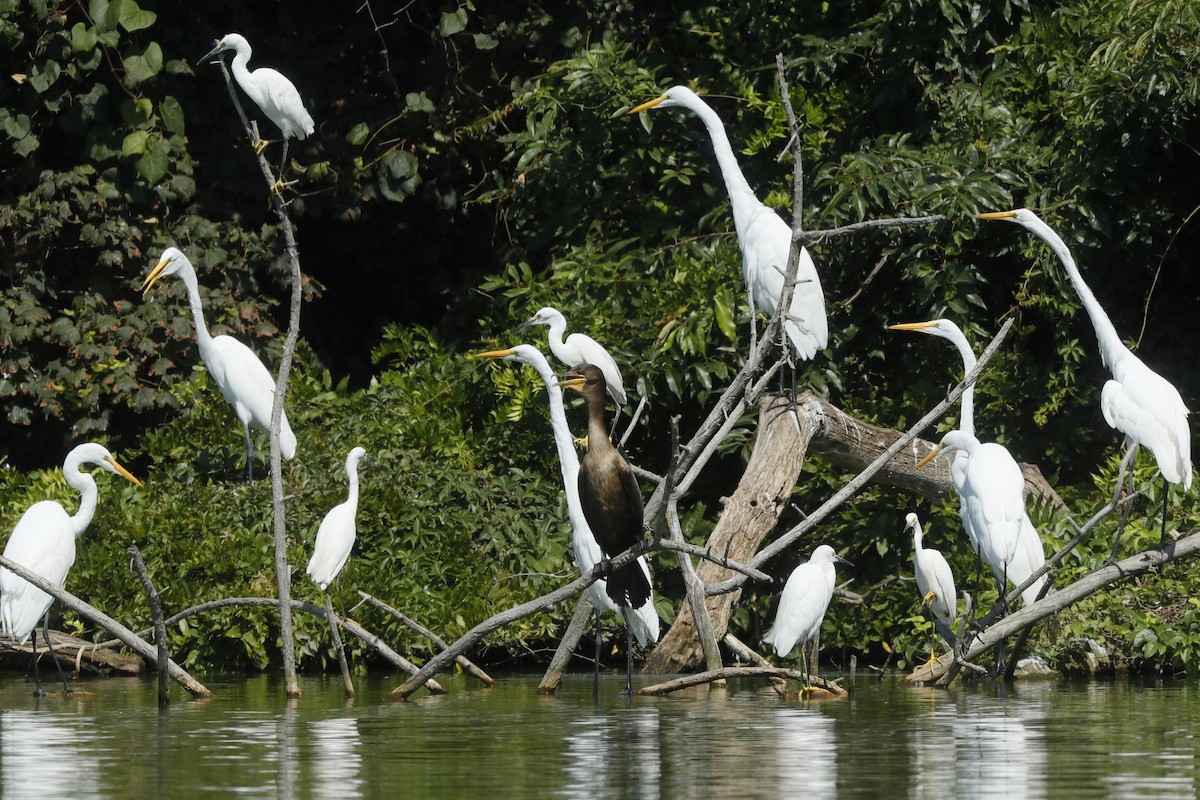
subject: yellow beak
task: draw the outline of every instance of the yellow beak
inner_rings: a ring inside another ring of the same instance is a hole
[[[169,262],[165,259],[158,263],[150,273],[144,282],[140,291],[144,296],[159,278]]]
[[[932,449],[925,457],[918,462],[914,468],[914,471],[918,471],[938,455],[941,450],[941,444]]]
[[[477,359],[490,358],[505,358],[514,354],[515,350],[510,348],[501,350],[489,351],[476,354],[469,354],[468,357]]]
[[[119,474],[139,487],[144,486],[142,482],[134,476],[125,468],[116,461],[115,457],[110,457],[108,461]]]
[[[635,114],[653,108],[660,104],[668,98],[668,94],[664,93],[664,94],[655,99],[648,101],[637,106],[630,110],[629,114]]]
[[[1017,214],[1013,211],[998,211],[996,212],[992,212],[977,214],[975,219],[992,220],[1002,220],[1010,218]]]
[[[925,322],[903,323],[889,326],[889,330],[910,331],[924,330],[935,326],[935,322],[930,321]]]
[[[556,385],[562,388],[569,388],[581,391],[586,382],[586,378],[576,373],[571,373],[566,376],[566,379],[559,381]]]

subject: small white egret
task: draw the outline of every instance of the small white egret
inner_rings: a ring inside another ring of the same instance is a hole
[[[636,478],[630,465],[610,440],[605,427],[604,410],[606,390],[603,372],[595,365],[585,364],[571,371],[559,386],[575,389],[583,394],[588,412],[588,449],[580,463],[578,479],[580,501],[584,516],[604,555],[610,559],[643,541],[643,502]],[[607,594],[623,612],[640,607],[652,597],[652,588],[648,578],[635,561],[612,571],[607,578]],[[627,628],[628,660],[626,693],[632,694],[632,626]]]
[[[175,247],[169,247],[163,253],[159,261],[147,277],[141,289],[144,296],[162,276],[178,275],[185,286],[197,333],[197,340],[202,360],[211,376],[243,425],[247,452],[247,481],[253,484],[252,471],[253,447],[250,432],[251,423],[264,432],[269,432],[272,406],[276,384],[266,367],[246,345],[227,335],[211,336],[205,324],[195,269],[184,254]],[[290,460],[295,456],[296,440],[284,412],[281,419],[280,446],[283,457]]]
[[[923,547],[923,532],[919,519],[915,513],[907,513],[905,527],[913,533],[913,564],[916,581],[922,600],[922,606],[928,606],[933,614],[936,626],[943,637],[954,640],[954,624],[957,613],[957,598],[952,570],[942,553],[936,549]],[[931,653],[930,664],[937,659],[936,651]]]
[[[63,475],[68,484],[81,494],[79,506],[74,515],[69,515],[60,503],[48,500],[37,502],[25,511],[9,538],[3,554],[8,559],[23,566],[61,588],[75,559],[77,538],[86,530],[95,513],[98,496],[97,484],[91,474],[80,472],[80,465],[91,463],[141,486],[142,482],[128,472],[105,447],[95,443],[84,443],[71,450],[63,463]],[[35,694],[43,695],[37,663],[36,628],[38,621],[42,620],[44,639],[63,680],[64,692],[71,692],[54,651],[49,635],[48,620],[53,597],[4,568],[0,568],[0,623],[6,636],[21,644],[32,636],[36,687]]]
[[[1192,484],[1192,468],[1190,456],[1190,432],[1187,419],[1189,412],[1178,391],[1171,383],[1148,367],[1125,346],[1109,318],[1085,282],[1068,248],[1061,238],[1031,210],[1022,208],[1014,210],[979,214],[978,219],[1008,221],[1022,226],[1046,242],[1062,263],[1093,325],[1103,363],[1109,368],[1113,376],[1101,390],[1101,407],[1105,419],[1111,427],[1124,434],[1129,449],[1140,443],[1151,450],[1165,481],[1181,485],[1186,493]],[[1163,538],[1165,539],[1167,490],[1164,486]]]
[[[355,446],[349,453],[344,464],[349,486],[347,500],[329,510],[319,527],[312,555],[305,572],[326,593],[329,585],[338,577],[350,554],[356,539],[356,519],[359,491],[358,464],[368,457],[364,448]]]
[[[764,638],[765,642],[774,645],[777,656],[786,658],[796,645],[800,645],[805,676],[810,674],[804,646],[819,630],[834,591],[836,582],[835,561],[852,566],[850,562],[840,556],[828,545],[820,545],[813,552],[808,561],[797,566],[791,574],[782,592],[774,623]]]
[[[634,114],[653,108],[683,107],[698,116],[707,129],[730,199],[735,227],[742,256],[744,278],[757,308],[768,314],[774,314],[782,295],[792,241],[792,230],[776,212],[759,201],[741,171],[722,122],[716,112],[689,88],[677,84],[659,97],[635,107],[629,113]],[[828,344],[828,325],[820,280],[811,257],[804,247],[800,247],[795,287],[789,309],[783,321],[789,340],[800,359],[809,360]]]
[[[1028,516],[1023,510],[1018,550],[1008,567],[1007,578],[1017,587],[1045,563],[1044,549],[1039,533]],[[954,344],[961,356],[965,377],[976,365],[977,359],[969,342],[959,326],[949,319],[937,319],[931,321],[890,325],[891,330],[912,331],[944,338]],[[975,553],[981,556],[978,544],[978,537],[971,520],[962,491],[970,458],[964,450],[956,451],[951,467],[952,481],[960,499],[960,514],[965,532]],[[974,436],[976,432],[973,419],[973,407],[974,383],[962,393],[959,430]],[[1035,602],[1046,580],[1044,574],[1021,594],[1025,605]],[[990,564],[997,582],[1002,582],[1004,574],[998,564]]]
[[[244,92],[280,130],[283,136],[283,154],[278,178],[282,179],[287,160],[288,140],[293,137],[302,140],[315,131],[314,121],[304,106],[302,98],[293,83],[276,69],[260,68],[250,71],[247,65],[253,52],[248,42],[241,34],[231,33],[215,41],[214,48],[200,59],[201,63],[207,62],[230,50],[234,52],[231,68],[234,77]],[[256,152],[261,153],[267,143],[261,139],[256,145]]]
[[[499,358],[526,364],[534,368],[545,383],[550,409],[550,418],[558,454],[572,532],[572,546],[576,565],[582,575],[591,572],[604,556],[587,522],[580,499],[579,478],[580,463],[565,414],[562,391],[546,358],[537,348],[527,344],[519,344],[509,348],[476,354],[474,358]],[[595,610],[596,681],[598,681],[599,656],[601,645],[601,616],[607,609],[623,620],[643,648],[656,642],[660,631],[660,620],[654,605],[653,591],[644,603],[628,613],[616,605],[607,593],[607,580],[599,579],[589,586],[588,593]],[[647,581],[651,583],[649,568],[644,555],[636,560]]]
[[[964,450],[969,458],[962,485],[958,490],[967,523],[974,529],[981,559],[996,571],[1000,599],[1004,602],[1009,571],[1019,548],[1021,526],[1024,515],[1024,479],[1019,467],[1005,448],[997,443],[982,443],[972,434],[959,430],[946,432],[939,444],[915,466],[918,470],[943,451]]]
[[[603,373],[608,395],[620,406],[628,402],[620,371],[615,361],[605,348],[588,335],[576,332],[563,338],[566,328],[565,316],[554,307],[543,307],[532,317],[518,327],[537,326],[549,327],[548,342],[554,356],[572,369],[588,364],[599,367]]]

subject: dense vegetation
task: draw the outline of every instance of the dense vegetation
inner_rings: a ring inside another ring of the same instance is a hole
[[[291,204],[307,281],[301,352],[287,405],[301,453],[284,471],[297,576],[323,513],[345,492],[339,466],[355,443],[381,457],[364,475],[359,544],[342,581],[347,606],[360,587],[396,604],[450,637],[492,612],[535,595],[570,574],[565,516],[541,388],[532,372],[464,359],[473,350],[541,336],[512,328],[547,303],[611,348],[650,410],[630,442],[631,459],[659,472],[666,464],[670,415],[689,429],[742,360],[750,326],[726,195],[702,127],[688,115],[624,113],[674,82],[693,84],[722,115],[751,185],[774,207],[791,207],[786,121],[775,85],[775,54],[783,53],[792,102],[803,120],[804,225],[815,230],[878,217],[943,213],[940,225],[829,239],[811,246],[826,292],[832,342],[803,378],[852,414],[895,428],[915,420],[960,374],[951,348],[886,332],[884,324],[949,315],[980,345],[1012,314],[1019,324],[977,395],[977,428],[1046,472],[1081,519],[1111,494],[1120,441],[1099,415],[1098,388],[1106,377],[1087,318],[1049,249],[1016,227],[976,224],[973,212],[1030,205],[1060,231],[1120,333],[1194,405],[1200,386],[1195,178],[1200,140],[1200,9],[1186,0],[1078,0],[1042,7],[1017,0],[722,4],[591,2],[465,4],[372,0],[357,9],[310,2],[262,4],[0,0],[0,60],[8,90],[0,101],[0,268],[1,528],[10,529],[26,506],[48,496],[75,503],[57,469],[72,442],[101,439],[147,481],[143,490],[102,479],[100,511],[82,543],[68,587],[121,619],[146,620],[123,550],[137,541],[173,609],[216,597],[272,592],[269,488],[238,483],[244,448],[238,424],[200,365],[181,287],[169,280],[143,300],[136,289],[164,246],[179,245],[197,265],[211,329],[237,333],[270,363],[278,361],[288,276],[277,229],[217,69],[193,62],[219,34],[238,30],[256,47],[251,66],[277,66],[300,87],[318,132],[291,150],[300,180]],[[1142,667],[1195,668],[1200,615],[1186,566],[1174,566],[1136,586],[1121,586],[1040,633],[1035,647],[1056,659],[1073,639],[1093,636]],[[859,591],[910,567],[903,518],[913,499],[876,488],[843,510],[819,535],[860,566],[848,576]],[[873,592],[867,607],[834,607],[824,633],[826,651],[884,655],[884,643],[910,661],[927,642],[910,582]],[[201,665],[263,667],[277,651],[272,614],[225,611],[174,629],[172,646]],[[701,543],[740,474],[753,420],[747,421],[695,495],[685,524]],[[919,511],[936,518],[926,539],[967,575],[969,555],[950,506]],[[514,657],[547,643],[568,609],[508,629],[492,643]],[[847,478],[811,457],[794,503],[810,510]],[[767,588],[747,597],[733,623],[754,641],[773,602]],[[313,667],[330,657],[319,624],[301,618],[301,659]],[[1155,491],[1135,515],[1127,548],[1154,541]],[[1109,555],[1103,533],[1071,558],[1064,580]],[[1067,522],[1036,510],[1047,544],[1066,538]],[[1180,531],[1195,531],[1196,507],[1189,498],[1172,508]],[[660,603],[668,620],[681,594],[668,574]],[[401,641],[399,630],[363,609],[361,622]]]

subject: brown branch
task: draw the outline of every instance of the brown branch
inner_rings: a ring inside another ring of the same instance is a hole
[[[721,669],[687,675],[665,682],[642,688],[636,691],[636,695],[661,695],[698,685],[731,678],[748,677],[789,678],[803,683],[807,683],[836,695],[846,695],[845,691],[835,683],[813,676],[806,676],[802,671],[775,667],[727,667]]]
[[[384,611],[418,634],[428,639],[437,647],[444,650],[450,646],[446,641],[429,629],[401,612],[397,609],[359,589],[358,593],[360,597]],[[457,656],[455,661],[467,672],[489,687],[494,686],[496,682],[493,678],[464,656]]]
[[[146,594],[153,621],[157,653],[158,697],[160,703],[168,703],[170,699],[168,665],[170,660],[167,645],[166,626],[163,619],[163,613],[160,599],[137,545],[129,545],[127,551],[131,558],[133,565]]]

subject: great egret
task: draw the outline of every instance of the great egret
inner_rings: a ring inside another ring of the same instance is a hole
[[[247,453],[247,482],[252,483],[252,442],[250,432],[251,423],[264,432],[269,432],[272,406],[276,383],[265,366],[247,346],[227,335],[210,336],[203,318],[203,312],[195,270],[184,254],[175,247],[169,247],[163,253],[159,261],[147,277],[141,289],[144,296],[162,276],[177,275],[185,285],[197,333],[197,340],[202,360],[227,402],[232,405],[238,418],[243,423]],[[281,419],[280,446],[283,457],[290,460],[295,456],[296,440],[284,412]]]
[[[604,407],[606,388],[603,372],[595,365],[585,364],[570,372],[560,385],[583,393],[588,412],[588,449],[580,464],[578,479],[580,501],[584,516],[604,555],[610,559],[642,541],[643,501],[632,468],[609,439],[605,426]],[[635,562],[614,570],[608,575],[606,593],[623,612],[640,607],[652,597],[652,589],[648,577]],[[628,644],[627,678],[626,693],[632,693],[632,640]],[[627,628],[627,639],[631,639],[632,625]]]
[[[301,96],[293,83],[277,70],[269,68],[247,69],[252,52],[249,42],[240,34],[230,33],[215,42],[214,48],[201,58],[201,63],[211,60],[230,50],[234,51],[231,67],[234,77],[244,92],[280,130],[283,136],[283,151],[279,175],[281,181],[286,166],[289,137],[303,140],[315,130],[314,121],[305,108]],[[266,145],[266,140],[260,140],[255,146],[260,154]]]
[[[84,443],[69,451],[63,465],[64,479],[81,494],[78,510],[70,516],[60,503],[48,500],[37,502],[25,511],[12,533],[4,550],[4,557],[23,566],[61,588],[75,559],[77,539],[90,524],[97,506],[98,488],[91,474],[80,472],[80,465],[91,463],[141,486],[142,482],[128,472],[105,447],[95,443]],[[5,635],[21,644],[32,636],[36,687],[35,694],[43,695],[37,663],[36,626],[40,619],[43,624],[44,638],[62,678],[65,693],[71,691],[57,659],[49,636],[48,619],[53,597],[4,568],[0,568],[0,619]]]
[[[1024,509],[1024,479],[1019,467],[1005,448],[997,443],[981,443],[973,434],[960,430],[946,432],[939,444],[915,466],[918,470],[943,451],[963,450],[969,458],[962,485],[958,490],[967,523],[974,529],[980,558],[994,568],[999,565],[998,583],[1001,601],[1004,602],[1006,581],[1018,549]]]
[[[936,549],[923,547],[923,532],[919,519],[915,513],[907,513],[905,528],[912,531],[914,552],[913,557],[914,572],[923,605],[929,607],[943,636],[952,640],[955,619],[957,612],[957,598],[952,570],[941,552]],[[930,660],[936,660],[935,652]]]
[[[670,88],[659,97],[635,107],[628,113],[633,114],[654,108],[683,107],[698,116],[708,131],[729,196],[743,262],[744,279],[752,292],[754,305],[770,315],[775,312],[784,288],[784,276],[792,243],[792,230],[776,213],[759,201],[741,171],[722,122],[716,112],[689,88],[677,85]],[[799,357],[807,361],[828,344],[828,326],[820,280],[811,257],[804,247],[800,247],[795,289],[784,323],[788,338]]]
[[[345,462],[345,470],[349,485],[347,500],[331,509],[324,518],[318,530],[313,552],[306,569],[308,575],[324,592],[337,577],[344,566],[354,545],[356,534],[356,518],[359,489],[358,464],[367,457],[365,448],[355,446],[349,453]]]
[[[782,592],[774,623],[764,638],[765,642],[774,645],[777,656],[786,658],[796,645],[800,644],[805,676],[810,675],[804,646],[819,630],[835,588],[835,562],[851,565],[849,561],[837,555],[830,545],[820,545],[813,552],[808,561],[797,566],[791,574]]]
[[[1017,587],[1045,563],[1044,549],[1038,531],[1023,509],[1019,546],[1007,571],[1007,578]],[[965,375],[975,368],[977,360],[973,350],[964,333],[954,322],[948,319],[937,319],[925,322],[907,323],[890,326],[892,330],[913,331],[943,338],[953,343],[961,356]],[[960,499],[960,518],[973,550],[982,558],[978,544],[978,536],[972,523],[962,491],[969,460],[967,453],[961,450],[956,452],[951,468],[952,481]],[[974,436],[973,407],[974,383],[962,393],[959,430]],[[1035,602],[1046,580],[1044,574],[1021,594],[1025,605]],[[999,564],[991,563],[991,567],[998,583],[1004,580],[1004,571]]]
[[[1059,236],[1031,210],[1022,208],[1014,210],[979,214],[978,219],[1008,221],[1022,226],[1046,242],[1060,259],[1093,325],[1103,363],[1109,368],[1113,376],[1102,389],[1101,406],[1104,417],[1110,426],[1125,435],[1127,445],[1143,444],[1150,449],[1165,480],[1182,486],[1185,492],[1191,489],[1192,475],[1188,410],[1175,386],[1147,366],[1125,346],[1109,318],[1085,282],[1068,248]],[[1164,537],[1166,494],[1164,490]]]
[[[526,344],[519,344],[510,348],[476,354],[474,358],[499,358],[529,365],[537,371],[546,387],[550,410],[550,418],[556,446],[572,530],[572,547],[577,567],[581,574],[587,574],[605,557],[590,528],[581,503],[579,480],[580,464],[565,414],[562,391],[546,358],[536,347]],[[653,604],[652,590],[650,597],[630,615],[634,635],[642,648],[657,641],[660,627],[660,620]],[[597,613],[597,621],[604,610],[611,611],[624,619],[624,615],[607,593],[607,580],[599,579],[589,587],[589,594]],[[637,561],[649,584],[650,574],[646,559],[643,555]]]
[[[588,335],[580,333],[573,333],[563,339],[566,328],[565,316],[554,307],[544,307],[519,327],[544,326],[549,327],[548,342],[554,356],[572,369],[588,364],[599,367],[603,373],[608,395],[620,406],[628,402],[620,371],[615,361],[605,348]]]

